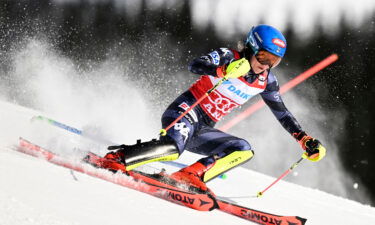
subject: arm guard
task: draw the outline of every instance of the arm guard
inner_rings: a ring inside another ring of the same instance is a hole
[[[220,48],[208,54],[195,59],[189,64],[188,68],[190,72],[201,75],[208,75],[217,76],[217,72],[216,71],[218,67],[229,64],[230,63],[234,60],[239,59],[240,57],[238,52],[225,48]]]

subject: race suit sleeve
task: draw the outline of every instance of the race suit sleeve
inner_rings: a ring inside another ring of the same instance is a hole
[[[290,134],[297,133],[301,132],[302,130],[301,126],[295,118],[286,107],[283,101],[279,92],[279,86],[276,77],[271,73],[269,73],[268,78],[268,83],[266,89],[260,94],[264,101],[271,110],[280,123]]]
[[[190,72],[201,75],[208,75],[217,76],[216,69],[220,66],[226,65],[235,60],[235,55],[238,55],[238,53],[226,48],[220,48],[208,54],[195,59],[189,64],[188,68]]]

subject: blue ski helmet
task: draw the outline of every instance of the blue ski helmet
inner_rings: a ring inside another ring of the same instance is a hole
[[[282,58],[285,54],[287,43],[286,45],[286,40],[282,33],[273,27],[268,25],[259,25],[252,28],[248,34],[244,44],[249,47],[253,50],[255,54],[260,50],[264,50]]]

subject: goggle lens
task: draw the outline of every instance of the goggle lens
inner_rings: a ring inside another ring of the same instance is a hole
[[[271,68],[273,68],[277,66],[280,62],[281,61],[281,57],[275,55],[269,52],[264,50],[259,50],[255,55],[257,61],[263,65],[267,65]]]

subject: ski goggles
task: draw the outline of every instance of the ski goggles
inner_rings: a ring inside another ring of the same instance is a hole
[[[271,68],[274,68],[280,63],[282,58],[271,53],[265,50],[259,50],[255,55],[255,57],[260,64],[264,65],[268,65],[270,69]]]

